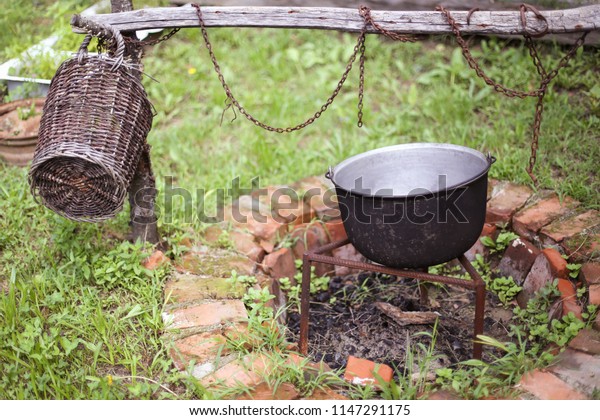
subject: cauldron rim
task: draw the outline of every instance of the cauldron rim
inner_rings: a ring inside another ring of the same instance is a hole
[[[332,182],[337,189],[347,192],[353,195],[371,198],[394,199],[400,199],[420,197],[426,198],[438,195],[446,191],[466,187],[483,177],[486,176],[495,160],[490,154],[486,155],[474,149],[464,146],[447,143],[410,143],[388,146],[370,150],[353,156],[344,160],[334,167],[330,167],[326,175]],[[485,167],[477,174],[459,182],[447,186],[443,189],[439,189],[435,191],[422,192],[418,192],[410,194],[370,194],[354,189],[349,189],[341,185],[335,179],[340,170],[360,160],[382,153],[395,151],[404,149],[408,150],[421,149],[442,149],[459,151],[477,157],[486,163]]]

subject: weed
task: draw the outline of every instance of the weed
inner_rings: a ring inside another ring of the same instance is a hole
[[[480,238],[480,240],[486,247],[490,248],[490,251],[492,254],[497,253],[502,253],[508,246],[512,241],[519,238],[519,235],[512,232],[501,232],[498,236],[495,241],[491,238],[487,236]]]

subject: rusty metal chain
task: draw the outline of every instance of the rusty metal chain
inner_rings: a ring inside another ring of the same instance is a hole
[[[124,37],[125,41],[130,43],[134,43],[141,46],[152,46],[168,40],[181,30],[181,28],[173,28],[171,31],[163,35],[156,39],[148,41],[140,40],[135,39],[131,37]]]
[[[238,110],[243,116],[257,126],[271,132],[284,133],[288,133],[300,130],[311,124],[321,116],[326,111],[336,98],[343,86],[349,74],[358,55],[360,54],[360,69],[361,73],[360,78],[358,108],[358,126],[362,127],[362,114],[364,91],[364,78],[365,44],[367,23],[365,23],[361,31],[356,44],[340,80],[331,95],[321,107],[309,118],[303,122],[297,125],[288,127],[273,127],[259,120],[250,114],[239,102],[235,97],[225,79],[217,60],[210,42],[203,18],[201,8],[198,4],[191,4],[196,10],[203,38],[213,64],[214,69],[218,76],[227,97],[228,104],[225,110],[231,106]]]
[[[533,172],[536,161],[544,105],[543,101],[549,85],[561,69],[565,67],[576,52],[584,43],[588,32],[583,33],[576,41],[569,51],[561,58],[557,66],[548,73],[544,67],[532,38],[545,35],[548,30],[546,18],[535,8],[527,4],[520,4],[520,17],[523,30],[523,36],[531,58],[541,81],[538,89],[530,91],[524,91],[508,88],[487,76],[471,53],[467,43],[462,37],[460,31],[460,26],[452,16],[449,11],[442,6],[437,6],[436,10],[441,12],[446,18],[468,64],[487,85],[492,86],[494,90],[509,97],[523,99],[527,97],[537,97],[534,120],[532,129],[531,152],[528,165],[526,171],[536,186],[538,182]],[[532,12],[538,20],[544,21],[546,28],[540,32],[532,33],[527,29],[526,16],[527,11]],[[468,14],[467,20],[469,25],[470,17],[476,9],[472,9]]]
[[[359,12],[365,21],[382,34],[387,37],[393,40],[403,42],[414,42],[417,40],[414,38],[406,35],[393,32],[387,30],[380,25],[376,23],[373,19],[371,15],[371,11],[369,7],[362,5],[359,8]]]

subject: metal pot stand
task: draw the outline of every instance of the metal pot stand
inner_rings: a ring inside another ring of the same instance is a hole
[[[469,289],[475,290],[475,312],[473,334],[474,339],[473,348],[473,358],[482,359],[482,343],[476,340],[477,336],[483,333],[486,289],[484,281],[464,255],[459,256],[458,260],[471,277],[471,281],[453,277],[430,274],[426,272],[392,268],[375,264],[349,260],[323,255],[335,249],[350,243],[350,239],[344,239],[318,248],[312,251],[305,252],[303,256],[303,262],[301,292],[301,310],[299,348],[303,356],[308,354],[308,329],[309,325],[311,264],[316,262],[391,275],[417,279],[432,282],[459,286]],[[424,289],[420,288],[423,298]]]

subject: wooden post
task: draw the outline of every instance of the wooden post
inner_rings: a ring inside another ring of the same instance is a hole
[[[157,219],[154,208],[157,191],[155,185],[155,179],[153,175],[150,156],[150,148],[147,143],[140,159],[133,179],[130,186],[129,193],[130,212],[131,238],[134,241],[139,240],[157,245],[160,239],[157,227]],[[133,11],[133,5],[131,0],[111,0],[111,9],[112,13],[126,12]],[[126,55],[134,62],[139,63],[141,59],[142,47],[131,43],[126,46]],[[135,32],[128,33],[124,32],[125,36],[135,38]]]

